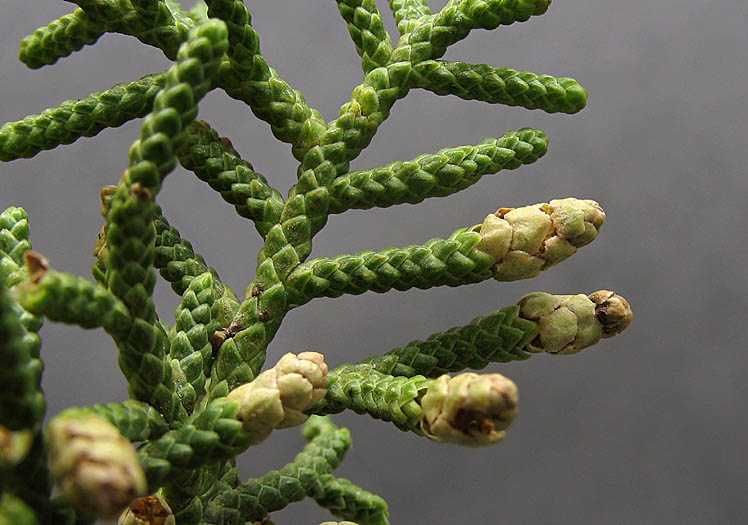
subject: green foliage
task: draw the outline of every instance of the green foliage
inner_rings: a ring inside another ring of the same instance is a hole
[[[576,80],[441,59],[447,48],[477,29],[493,29],[545,13],[551,0],[453,0],[433,15],[424,0],[389,0],[401,37],[394,45],[374,0],[338,0],[338,6],[361,60],[363,79],[330,123],[265,61],[249,11],[241,0],[201,0],[188,12],[173,0],[74,0],[79,9],[39,29],[21,42],[20,60],[33,69],[49,65],[115,31],[160,49],[175,64],[167,71],[73,100],[0,127],[0,161],[25,158],[144,116],[140,138],[129,148],[129,164],[118,185],[102,190],[103,227],[97,243],[94,281],[52,270],[44,258],[30,251],[28,219],[22,208],[10,207],[0,215],[0,355],[3,364],[0,421],[2,488],[0,523],[88,523],[95,519],[74,505],[82,500],[105,515],[123,510],[109,505],[113,492],[130,494],[116,468],[93,475],[75,448],[78,439],[95,448],[99,433],[113,444],[121,436],[137,445],[137,459],[120,467],[143,473],[154,498],[135,500],[125,521],[143,523],[146,504],[179,524],[235,525],[268,519],[267,514],[309,496],[342,519],[373,525],[389,523],[385,500],[331,474],[352,444],[349,433],[321,415],[351,409],[433,439],[425,427],[423,397],[448,383],[443,374],[515,360],[552,348],[572,348],[582,330],[609,337],[626,327],[631,316],[626,301],[615,295],[574,296],[575,308],[524,311],[524,302],[354,364],[342,364],[329,372],[318,354],[287,360],[300,368],[261,374],[268,346],[289,311],[319,297],[477,283],[491,278],[526,278],[554,264],[594,238],[604,216],[601,209],[595,227],[573,202],[557,213],[553,203],[500,210],[481,224],[455,230],[451,236],[417,245],[311,259],[312,242],[332,214],[445,197],[477,183],[482,177],[536,162],[549,148],[544,131],[526,128],[470,146],[455,147],[361,171],[349,171],[350,164],[371,141],[397,101],[416,88],[492,103],[573,114],[585,107],[587,92]],[[47,454],[62,447],[52,432],[44,443],[39,328],[44,318],[88,328],[103,328],[113,338],[132,400],[67,409],[52,420],[82,425],[51,461],[64,476],[61,497],[51,498]],[[155,202],[164,180],[178,163],[209,185],[253,225],[264,241],[254,277],[241,300],[167,220]],[[246,105],[299,160],[298,178],[285,197],[206,122],[196,120],[200,99],[216,87]],[[511,423],[516,406],[504,399],[500,414],[474,389],[466,399],[445,392],[429,398],[446,399],[457,418],[445,422],[454,441],[475,446]],[[234,458],[257,442],[256,425],[262,435],[304,421],[305,448],[284,468],[242,483]],[[157,270],[181,298],[172,329],[159,319],[152,299]],[[248,416],[237,390],[253,382],[255,412]],[[543,263],[545,251],[566,247]],[[547,304],[567,305],[550,295]]]

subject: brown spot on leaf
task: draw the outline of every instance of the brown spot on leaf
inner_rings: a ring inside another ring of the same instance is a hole
[[[460,409],[455,416],[453,426],[457,429],[468,435],[474,435],[479,434],[488,435],[495,430],[493,418],[482,412],[474,410]]]
[[[142,201],[146,201],[151,199],[151,194],[150,190],[146,187],[142,186],[140,183],[136,182],[130,188],[131,193],[136,196]]]
[[[30,282],[37,285],[47,272],[49,267],[49,262],[45,257],[38,253],[33,251],[27,251],[24,255],[28,271]]]
[[[171,510],[165,506],[162,500],[156,496],[155,495],[144,497],[138,499],[131,505],[130,510],[135,517],[149,525],[165,525],[167,520],[172,514]]]

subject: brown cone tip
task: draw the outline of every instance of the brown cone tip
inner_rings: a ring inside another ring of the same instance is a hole
[[[595,305],[595,316],[602,326],[602,338],[610,338],[620,333],[628,327],[633,318],[633,313],[627,300],[623,297],[611,291],[605,290],[599,290],[587,296]]]
[[[37,285],[44,276],[46,274],[49,267],[49,262],[45,257],[38,253],[33,251],[29,251],[24,254],[24,256],[28,270],[29,281]]]
[[[105,210],[108,202],[117,190],[117,186],[113,185],[105,185],[100,191],[100,199],[103,209]]]
[[[130,509],[134,517],[149,525],[167,525],[174,522],[173,518],[169,520],[173,515],[171,511],[162,499],[154,495],[138,498],[132,504]]]

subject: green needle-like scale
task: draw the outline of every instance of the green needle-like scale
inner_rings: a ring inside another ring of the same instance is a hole
[[[113,424],[122,435],[133,442],[139,442],[157,438],[168,431],[168,426],[162,415],[152,407],[140,401],[128,400],[121,403],[110,403],[106,405],[99,404],[82,407],[73,407],[62,412],[56,417],[63,418],[67,417],[76,418],[84,417],[88,415],[94,415],[103,417]]]
[[[146,76],[134,82],[117,84],[105,92],[95,92],[80,100],[68,100],[61,103],[58,107],[45,110],[39,115],[30,115],[18,122],[9,122],[0,127],[0,161],[8,161],[20,158],[29,158],[44,150],[52,149],[60,145],[72,143],[81,137],[91,137],[108,127],[117,127],[133,119],[144,116],[151,111],[154,97],[164,84],[164,76],[159,74]]]
[[[378,252],[367,251],[352,255],[340,255],[334,258],[318,258],[299,265],[286,280],[290,304],[296,306],[301,305],[317,297],[337,297],[344,294],[359,294],[369,291],[383,293],[393,289],[403,291],[414,287],[424,289],[439,286],[457,286],[484,281],[491,277],[492,258],[475,247],[480,241],[480,235],[474,231],[458,229],[447,239],[433,239],[422,245],[414,245],[401,248],[391,248]]]
[[[278,191],[271,187],[263,176],[255,171],[250,163],[241,159],[228,140],[219,136],[208,124],[202,121],[195,121],[187,127],[187,139],[178,152],[179,161],[182,166],[194,172],[198,177],[220,193],[224,200],[234,206],[238,214],[253,221],[259,233],[264,237],[272,226],[278,223],[284,206],[284,200]]]
[[[27,213],[21,208],[11,207],[0,213],[0,251],[11,258],[18,265],[23,264],[23,255],[32,248],[28,239],[29,233],[29,227]]]
[[[360,525],[388,525],[388,508],[386,502],[380,497],[355,485],[345,478],[336,478],[331,474],[319,477],[319,492],[311,495],[320,506],[328,509],[335,516],[346,520],[350,520]]]
[[[104,26],[107,32],[114,32],[134,36],[144,43],[160,48],[168,58],[175,60],[180,45],[187,40],[188,31],[194,26],[194,22],[183,12],[171,9],[163,0],[71,0],[84,10],[91,20]]]
[[[467,100],[478,100],[489,103],[523,107],[527,109],[540,109],[549,113],[561,112],[571,114],[578,112],[586,106],[587,92],[576,80],[569,78],[555,78],[549,75],[539,75],[528,72],[522,72],[509,68],[498,68],[485,64],[474,65],[461,62],[431,60],[422,62],[415,67],[411,79],[411,87],[427,89],[438,95],[454,95]]]
[[[427,4],[427,0],[389,0],[389,4],[393,12],[400,34],[404,34],[413,30],[417,25],[420,18],[431,15],[431,11]]]
[[[362,67],[365,73],[377,67],[386,65],[392,50],[390,37],[385,28],[379,11],[374,0],[338,0],[338,8],[343,19],[347,22],[350,35],[356,47],[356,51],[362,58]]]
[[[519,306],[510,306],[484,317],[478,317],[465,326],[456,327],[441,333],[433,334],[426,339],[413,341],[401,348],[396,348],[381,356],[367,358],[365,362],[374,366],[376,370],[396,376],[410,377],[420,375],[431,378],[436,378],[447,372],[457,372],[467,369],[479,370],[494,362],[507,362],[517,360],[525,360],[531,356],[523,349],[538,333],[538,328],[536,323],[517,317]]]
[[[534,162],[547,152],[548,142],[544,132],[529,128],[525,128],[518,131],[508,131],[498,139],[492,138],[486,139],[478,145],[444,149],[432,155],[422,155],[408,162],[394,162],[382,167],[364,171],[355,171],[336,178],[330,186],[330,213],[341,213],[349,209],[367,209],[373,207],[384,207],[404,203],[416,204],[429,197],[444,197],[462,190],[478,182],[482,176],[495,173],[505,169],[510,170]]]
[[[305,434],[310,441],[291,463],[276,471],[269,472],[260,478],[250,480],[232,489],[230,484],[208,504],[202,522],[206,525],[225,525],[260,520],[268,513],[284,508],[291,502],[298,501],[321,490],[319,479],[336,468],[351,445],[351,439],[347,429],[339,429],[331,423],[322,418],[311,418],[305,426]]]
[[[32,69],[36,69],[56,63],[58,59],[69,55],[85,46],[94,44],[105,31],[101,29],[101,24],[93,20],[80,8],[71,13],[51,22],[46,26],[39,28],[32,34],[23,39],[20,44],[19,60]]]
[[[423,417],[423,410],[420,404],[420,399],[433,381],[422,376],[406,377],[402,376],[396,377],[380,372],[371,364],[363,363],[351,365],[343,365],[329,372],[328,394],[324,399],[310,408],[307,412],[320,415],[337,413],[349,409],[361,414],[367,414],[376,419],[393,422],[401,431],[412,431],[421,435],[420,423]]]

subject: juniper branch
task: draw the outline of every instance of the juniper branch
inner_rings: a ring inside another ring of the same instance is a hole
[[[161,49],[170,60],[176,60],[180,45],[187,40],[189,30],[193,28],[196,23],[182,11],[176,3],[158,0],[68,0],[78,5],[86,14],[92,22],[98,24],[108,32],[114,32],[132,36],[144,43]]]
[[[482,176],[495,173],[505,169],[510,170],[534,162],[546,153],[548,141],[544,132],[529,128],[525,128],[518,131],[508,131],[498,139],[488,138],[478,145],[442,149],[434,155],[423,154],[407,162],[396,161],[385,166],[364,171],[354,171],[336,178],[330,186],[330,213],[341,213],[349,209],[367,209],[373,207],[384,207],[404,203],[415,204],[431,197],[444,197],[465,189],[479,181]]]
[[[457,286],[484,281],[492,277],[491,268],[494,262],[490,256],[477,248],[482,239],[474,227],[470,229],[457,229],[448,239],[433,239],[422,245],[413,245],[402,248],[391,248],[378,252],[367,251],[352,255],[343,254],[333,258],[319,258],[297,265],[286,281],[289,306],[298,306],[318,297],[337,297],[344,294],[359,294],[369,291],[383,293],[393,289],[403,291],[414,287],[424,289],[436,286]]]
[[[528,359],[530,355],[526,350],[527,344],[537,336],[539,330],[536,323],[519,318],[519,306],[511,306],[494,312],[488,316],[475,318],[469,324],[431,335],[425,340],[415,340],[400,348],[396,348],[383,355],[367,358],[364,362],[373,366],[376,370],[395,376],[411,377],[417,375],[434,378],[449,372],[458,372],[468,368],[475,370],[484,368],[493,362],[505,362]]]
[[[271,187],[263,176],[255,171],[250,163],[241,159],[227,138],[221,137],[205,121],[196,121],[187,126],[187,139],[178,152],[179,161],[182,166],[194,172],[201,179],[221,194],[225,201],[233,205],[239,215],[253,221],[259,233],[264,237],[272,226],[279,222],[285,200],[278,191]]]
[[[291,144],[294,156],[299,159],[308,139],[310,129],[324,129],[326,125],[321,114],[307,104],[302,94],[281,78],[278,73],[267,64],[260,51],[259,38],[251,23],[251,16],[249,11],[241,0],[207,0],[209,16],[218,18],[226,22],[229,32],[229,44],[228,63],[221,67],[218,78],[218,84],[231,97],[246,102],[256,116],[269,124],[274,136],[284,142]]]
[[[179,60],[167,73],[167,83],[154,100],[154,111],[145,119],[141,139],[130,148],[130,164],[112,198],[107,219],[107,241],[108,249],[106,283],[109,290],[123,301],[136,321],[131,335],[138,346],[121,347],[120,365],[128,379],[132,396],[156,406],[169,421],[178,413],[181,402],[170,387],[170,368],[163,362],[167,342],[156,316],[152,295],[155,275],[152,270],[155,254],[155,232],[154,220],[159,214],[154,199],[161,186],[163,179],[175,166],[175,151],[183,139],[184,126],[195,118],[197,101],[210,89],[211,80],[226,49],[226,30],[223,23],[215,21],[196,27],[180,51]]]
[[[0,371],[0,383],[4,386],[0,391],[0,425],[11,430],[35,429],[41,423],[46,407],[46,401],[40,389],[41,373],[44,365],[38,358],[38,348],[30,347],[37,339],[25,337],[26,331],[21,322],[8,294],[4,276],[0,273],[0,361],[5,364]]]
[[[8,161],[21,158],[29,158],[44,150],[52,149],[60,145],[72,143],[81,137],[90,137],[109,127],[118,127],[133,119],[143,117],[151,111],[154,98],[165,82],[163,74],[145,76],[134,82],[117,84],[105,92],[94,92],[80,100],[66,100],[57,107],[45,110],[39,115],[30,115],[20,121],[7,123],[0,127],[0,161]]]
[[[523,107],[527,109],[539,109],[549,113],[560,112],[574,114],[586,106],[587,92],[576,80],[567,77],[555,78],[549,75],[520,72],[510,68],[498,68],[485,64],[472,65],[467,63],[436,60],[423,61],[415,66],[411,77],[411,87],[426,89],[438,95],[454,95],[467,100],[478,100],[489,103]]]
[[[260,520],[269,513],[284,508],[290,503],[301,500],[308,495],[317,494],[322,488],[319,481],[322,476],[330,473],[340,462],[351,445],[351,440],[347,429],[340,429],[320,418],[310,418],[303,431],[310,441],[294,460],[279,470],[269,472],[260,478],[250,480],[233,488],[231,483],[227,483],[224,488],[206,507],[202,523],[214,525]]]
[[[15,288],[16,298],[26,310],[37,315],[46,317],[53,321],[74,324],[87,329],[102,327],[117,340],[124,339],[132,328],[133,320],[126,306],[114,295],[104,288],[81,277],[49,269],[44,258],[33,252],[29,252],[26,256],[28,265],[28,279]]]
[[[431,11],[427,4],[427,0],[388,0],[396,21],[400,34],[404,34],[412,31],[417,24],[420,18],[431,15]]]
[[[487,316],[474,318],[469,324],[431,335],[425,340],[413,341],[401,348],[396,348],[381,356],[373,356],[363,361],[379,371],[396,376],[410,377],[417,375],[434,378],[448,372],[458,372],[468,368],[478,371],[493,362],[505,362],[528,359],[533,353],[572,354],[595,344],[603,337],[611,337],[623,331],[631,321],[632,314],[627,301],[613,292],[599,291],[589,295],[554,295],[537,292],[522,297],[517,304],[494,312]]]
[[[386,66],[392,51],[391,39],[384,26],[381,16],[374,0],[338,0],[337,3],[340,14],[347,23],[350,35],[356,47],[356,51],[362,59],[362,67],[365,74],[377,67]]]
[[[320,476],[319,482],[320,488],[318,493],[311,495],[319,505],[329,510],[334,516],[348,520],[352,520],[361,525],[389,525],[387,503],[379,496],[361,488],[344,478],[337,478],[330,474]]]
[[[421,376],[406,377],[402,376],[396,377],[380,372],[371,364],[356,364],[354,365],[343,365],[329,372],[328,392],[325,398],[310,408],[307,413],[320,415],[335,414],[348,409],[360,414],[367,414],[374,418],[392,422],[401,430],[423,435],[420,425],[424,415],[420,400],[434,381]]]
[[[100,22],[92,20],[82,9],[77,9],[71,13],[51,22],[46,26],[38,28],[34,33],[24,38],[20,43],[19,60],[31,69],[35,69],[54,64],[57,60],[96,42],[105,32]]]
[[[73,407],[65,410],[55,417],[80,419],[90,416],[96,416],[103,417],[116,427],[120,434],[129,440],[135,442],[158,438],[168,431],[168,426],[162,415],[152,407],[144,403],[133,400],[127,400],[120,403],[114,402],[106,405],[98,404],[81,407]]]

